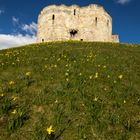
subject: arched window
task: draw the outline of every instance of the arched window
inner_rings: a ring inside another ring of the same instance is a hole
[[[74,9],[74,15],[76,15],[76,9]]]
[[[96,16],[95,20],[95,24],[97,27],[98,18]]]

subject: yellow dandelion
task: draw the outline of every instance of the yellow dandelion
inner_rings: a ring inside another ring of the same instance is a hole
[[[66,71],[65,76],[69,76],[69,72],[68,74]]]
[[[57,68],[57,65],[54,65],[55,68]]]
[[[99,68],[101,65],[98,65]]]
[[[55,100],[55,103],[58,103],[58,100]]]
[[[27,73],[24,75],[29,76],[31,75],[31,72],[25,72]]]
[[[107,66],[105,65],[103,66],[104,70]]]
[[[95,78],[98,78],[98,72],[95,73]]]
[[[123,75],[119,75],[118,78],[121,79],[123,78]]]
[[[66,81],[69,81],[68,77],[67,79],[66,77]]]
[[[68,67],[70,65],[67,64],[64,66]]]
[[[47,133],[50,135],[55,131],[52,129],[52,125],[46,129]]]
[[[90,74],[89,79],[92,79],[94,77],[91,75]]]
[[[114,83],[117,83],[116,79],[115,81],[114,79]]]
[[[10,85],[14,85],[16,83],[14,81],[10,81],[9,84]]]
[[[82,73],[79,73],[79,76],[82,76]]]
[[[47,68],[49,66],[46,65],[43,67]]]
[[[60,58],[58,58],[57,61],[60,61]]]
[[[98,97],[96,97],[95,96],[94,101],[98,101]]]
[[[0,93],[0,97],[3,97],[4,96],[3,92],[1,95]]]
[[[126,100],[124,100],[124,105],[126,102]]]
[[[18,99],[17,98],[16,96],[12,96],[12,100],[14,101]]]
[[[107,78],[110,78],[110,75],[108,75]]]
[[[105,91],[107,91],[107,88],[104,88]]]
[[[12,114],[16,114],[17,113],[16,109],[11,112]]]

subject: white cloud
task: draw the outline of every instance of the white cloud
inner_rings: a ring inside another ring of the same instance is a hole
[[[20,46],[28,44],[35,43],[36,41],[36,37],[35,36],[25,35],[25,36],[21,34],[16,35],[4,34],[0,34],[0,49],[4,49],[14,47]]]
[[[13,16],[12,19],[12,21],[14,25],[19,23],[19,19]]]
[[[0,15],[4,13],[4,12],[5,11],[0,9]]]
[[[37,24],[34,22],[32,22],[32,23],[28,25],[29,24],[23,24],[21,28],[22,30],[29,34],[35,35],[37,30]]]
[[[130,2],[132,0],[117,0],[117,4],[118,3],[123,5]]]

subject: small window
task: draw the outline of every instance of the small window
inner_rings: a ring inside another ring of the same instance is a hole
[[[96,16],[95,20],[95,24],[97,27],[98,18]]]
[[[56,15],[52,15],[52,24],[54,24],[55,16]]]
[[[44,39],[42,39],[42,42],[44,42]]]
[[[53,15],[52,18],[53,21],[55,19],[55,15]]]
[[[83,39],[80,40],[83,41]]]
[[[76,9],[74,9],[74,15],[76,15]]]

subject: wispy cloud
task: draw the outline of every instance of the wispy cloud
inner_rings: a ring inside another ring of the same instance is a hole
[[[123,5],[128,3],[132,1],[133,0],[116,0],[116,2]]]
[[[0,9],[0,14],[1,16],[4,12],[4,10]]]
[[[25,35],[19,34],[15,35],[7,34],[0,34],[0,49],[4,49],[14,47],[20,46],[28,44],[35,43],[36,41],[36,37],[35,36]]]
[[[37,30],[37,24],[34,22],[32,22],[32,23],[28,25],[29,24],[23,24],[21,28],[22,30],[29,34],[35,35]]]
[[[19,24],[19,18],[16,18],[14,15],[12,18],[13,25]]]

